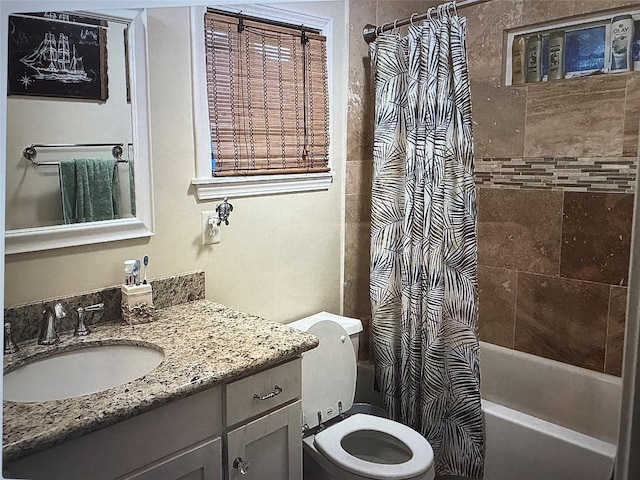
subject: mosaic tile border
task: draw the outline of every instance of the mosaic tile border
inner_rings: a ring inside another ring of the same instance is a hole
[[[574,157],[542,157],[524,158],[476,158],[475,166],[476,185],[485,187],[543,189],[567,191],[635,193],[637,157],[594,157],[590,158]]]

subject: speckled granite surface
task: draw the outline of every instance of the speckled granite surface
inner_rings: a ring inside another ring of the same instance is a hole
[[[274,322],[205,300],[198,300],[158,310],[155,322],[131,327],[121,322],[96,325],[89,336],[83,338],[73,337],[71,332],[61,335],[61,343],[48,347],[39,345],[33,340],[21,344],[20,352],[5,356],[5,372],[18,366],[33,355],[44,356],[52,352],[75,348],[79,345],[124,343],[152,344],[163,349],[165,360],[147,375],[135,381],[101,392],[71,399],[36,403],[3,402],[3,458],[5,462],[17,459],[158,407],[177,399],[199,392],[216,385],[230,382],[294,358],[317,346],[317,337]]]
[[[85,323],[90,326],[108,321],[121,319],[121,294],[120,285],[99,290],[86,292],[77,295],[48,299],[26,304],[8,307],[4,308],[4,321],[12,324],[12,336],[16,342],[21,342],[38,337],[43,307],[61,302],[68,315],[57,324],[57,331],[61,332],[74,329],[77,322],[77,308],[104,302],[104,310],[87,315]],[[149,283],[152,285],[154,306],[158,309],[205,298],[205,271],[197,271],[168,277],[151,279]]]

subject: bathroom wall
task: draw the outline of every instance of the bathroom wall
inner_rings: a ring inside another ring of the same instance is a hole
[[[588,1],[493,0],[459,10],[469,20],[467,41],[473,109],[479,220],[479,323],[481,340],[602,372],[620,375],[621,369],[638,136],[640,84],[636,73],[600,76],[551,83],[505,87],[502,80],[503,30],[637,3],[618,0]],[[424,11],[413,2],[403,2],[399,12],[395,2],[380,0],[351,0],[350,84],[347,178],[347,242],[345,266],[345,312],[366,320],[370,318],[368,291],[368,244],[373,111],[366,45],[360,33],[364,22],[379,24],[410,15],[404,8]],[[374,19],[364,13],[378,12]]]
[[[201,245],[200,212],[215,209],[217,202],[197,203],[190,183],[195,174],[190,53],[189,9],[181,8],[150,9],[148,22],[150,85],[150,105],[155,215],[155,236],[149,239],[132,240],[7,256],[5,260],[5,306],[13,306],[44,298],[60,297],[116,285],[122,281],[122,260],[150,256],[149,278],[166,277],[185,272],[204,270],[206,274],[206,298],[281,322],[288,321],[322,310],[340,312],[343,254],[344,142],[336,132],[331,166],[336,174],[329,191],[228,200],[235,206],[228,226],[223,226],[221,244],[205,247]],[[335,50],[333,54],[334,85],[346,85],[346,61],[338,53],[346,42],[345,1],[299,4],[305,12],[335,19],[333,29]],[[332,119],[339,133],[345,129],[346,88],[336,88],[333,92]]]

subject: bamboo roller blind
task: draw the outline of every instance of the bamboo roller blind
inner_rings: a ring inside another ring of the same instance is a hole
[[[214,176],[323,172],[328,170],[329,125],[328,86],[325,37],[300,30],[207,12],[205,16],[205,26],[208,102],[213,154],[215,158]]]

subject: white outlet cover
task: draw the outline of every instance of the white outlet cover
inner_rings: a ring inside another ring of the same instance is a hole
[[[220,226],[217,225],[218,215],[216,211],[205,211],[201,213],[201,223],[202,245],[220,244]],[[211,225],[210,221],[213,222]]]

